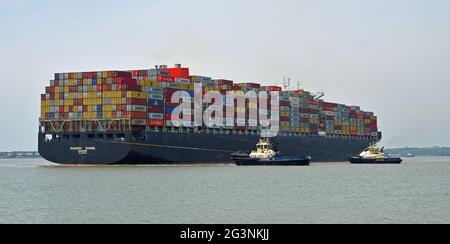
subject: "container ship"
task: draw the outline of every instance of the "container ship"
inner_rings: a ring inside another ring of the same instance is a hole
[[[349,157],[360,153],[372,143],[380,140],[382,135],[377,126],[377,118],[373,112],[366,112],[359,107],[323,101],[322,97],[302,89],[291,89],[287,87],[265,86],[251,82],[239,82],[202,76],[191,75],[189,69],[176,64],[172,69],[164,64],[151,69],[142,70],[56,73],[41,98],[41,114],[39,122],[38,142],[40,155],[49,161],[60,164],[184,164],[205,163],[212,164],[233,163],[230,156],[234,151],[251,150],[260,139],[262,127],[250,114],[250,110],[257,111],[258,116],[270,114],[273,108],[279,111],[279,130],[276,140],[283,155],[309,155],[317,162],[346,161]],[[184,99],[174,103],[172,96],[180,90],[185,96],[194,97],[194,89],[201,84],[201,95],[212,93],[223,95],[224,103],[231,91],[235,96],[244,96],[245,103],[230,110],[223,104],[223,113],[234,119],[235,125],[212,125],[194,123],[193,110],[203,111],[213,104],[202,101],[199,106],[192,102],[192,111],[182,110],[183,123],[175,123],[172,114]],[[257,94],[262,91],[279,94],[275,103],[271,97],[257,97],[256,103],[245,99],[245,94],[253,91]]]

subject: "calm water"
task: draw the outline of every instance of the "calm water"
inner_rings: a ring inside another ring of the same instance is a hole
[[[49,167],[47,162],[36,160],[0,160],[0,223],[224,223],[450,223],[450,158],[408,158],[405,165],[361,165],[337,164],[316,164],[307,168],[273,167],[243,168],[230,166],[170,167]]]

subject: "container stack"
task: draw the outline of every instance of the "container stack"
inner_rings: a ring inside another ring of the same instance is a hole
[[[282,132],[291,132],[291,104],[290,99],[289,92],[284,92],[280,93],[280,128]]]
[[[164,115],[165,111],[164,104],[165,104],[164,97],[164,89],[160,87],[151,86],[149,87],[145,87],[148,95],[148,126],[151,127],[164,127]]]
[[[310,135],[323,135],[373,137],[378,137],[377,117],[373,113],[364,111],[358,107],[316,100],[312,94],[303,90],[293,90],[285,91],[279,86],[262,86],[255,82],[235,83],[231,80],[221,79],[214,80],[206,76],[191,76],[188,69],[178,65],[174,68],[160,66],[155,69],[141,70],[74,73],[63,73],[55,74],[55,79],[51,81],[45,92],[41,97],[41,119],[44,123],[46,131],[58,131],[60,126],[66,132],[103,131],[121,132],[130,130],[139,131],[146,127],[150,129],[166,127],[177,127],[178,123],[174,123],[172,116],[174,109],[179,106],[182,101],[191,100],[190,109],[184,109],[180,115],[181,127],[193,127],[194,91],[194,84],[202,83],[203,89],[203,95],[209,92],[215,92],[223,95],[223,112],[225,123],[228,113],[233,113],[235,126],[213,127],[217,129],[258,130],[258,112],[260,118],[266,118],[271,116],[271,108],[279,110],[281,132],[286,132]],[[271,102],[270,93],[268,98],[259,98],[257,103],[247,100],[244,105],[238,106],[237,100],[232,101],[225,95],[232,90],[238,98],[245,99],[245,92],[255,91],[259,95],[259,91],[280,92],[280,99],[275,103]],[[184,96],[178,101],[173,101],[172,96],[179,91],[184,91]],[[267,104],[267,110],[260,110],[263,103]],[[202,104],[203,111],[212,104]],[[226,104],[233,104],[234,108],[227,108]],[[52,121],[62,122],[55,126]]]
[[[41,119],[45,121],[65,121],[64,126],[65,131],[73,132],[94,131],[103,128],[109,128],[112,132],[121,129],[139,130],[141,126],[145,125],[144,121],[146,117],[146,94],[141,92],[141,87],[137,85],[136,80],[132,79],[130,73],[117,71],[106,71],[104,72],[64,73],[55,74],[55,79],[50,82],[50,86],[46,88],[46,93],[42,95],[41,100],[42,110]],[[47,130],[52,131],[59,130],[55,128],[50,123],[46,123]],[[116,120],[108,124],[105,120]],[[129,126],[125,129],[127,122]]]

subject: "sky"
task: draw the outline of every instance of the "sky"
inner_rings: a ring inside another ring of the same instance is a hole
[[[313,92],[325,91],[327,101],[361,106],[363,110],[374,111],[379,117],[379,126],[384,134],[383,144],[388,147],[419,146],[450,146],[450,51],[450,0],[221,0],[149,0],[145,1],[91,0],[64,1],[40,0],[0,0],[0,141],[0,151],[37,149],[37,140],[40,97],[55,72],[153,68],[155,64],[182,64],[190,67],[193,74],[232,79],[239,82],[256,82],[282,85],[283,76],[291,77],[295,82],[300,81],[303,88]]]

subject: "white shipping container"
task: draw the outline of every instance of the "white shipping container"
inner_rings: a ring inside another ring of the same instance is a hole
[[[148,99],[159,100],[164,100],[164,95],[160,94],[149,93],[148,95]]]
[[[175,82],[179,84],[190,84],[191,82],[191,80],[189,79],[179,78],[175,78]]]
[[[131,119],[131,124],[134,125],[146,126],[147,125],[147,121],[146,120],[138,119],[133,119],[132,121]]]
[[[244,119],[236,119],[236,125],[239,126],[245,126],[246,124],[246,120]]]
[[[254,119],[249,119],[248,121],[248,125],[254,127],[258,125],[258,120]]]
[[[145,112],[147,111],[147,107],[142,105],[127,105],[127,110],[133,112]]]
[[[164,118],[164,114],[162,113],[149,113],[148,118],[151,120],[163,120]]]

